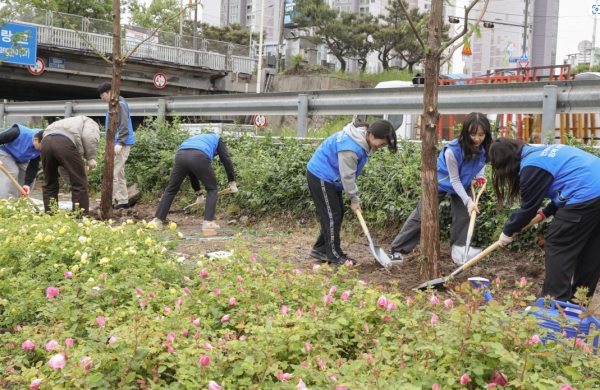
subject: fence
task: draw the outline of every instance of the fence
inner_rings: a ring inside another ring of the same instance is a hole
[[[214,70],[229,71],[249,74],[253,73],[257,60],[249,56],[251,52],[249,46],[240,45],[224,42],[187,36],[168,32],[158,31],[155,38],[141,45],[131,57],[137,59],[147,59],[180,65],[205,67]],[[86,41],[90,42],[99,52],[107,54],[112,52],[113,44],[112,29],[112,22],[62,13],[66,21],[53,11],[29,8],[14,17],[13,21],[38,27],[38,44],[88,51],[94,50]],[[123,54],[130,52],[141,40],[126,36],[126,26],[121,26],[121,50]],[[68,25],[72,26],[77,32],[73,31]]]

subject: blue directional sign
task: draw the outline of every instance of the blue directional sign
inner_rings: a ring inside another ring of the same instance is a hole
[[[520,58],[515,57],[511,57],[510,59],[509,57],[509,63],[517,63],[519,59]]]
[[[32,26],[25,25],[14,23],[8,23],[0,27],[0,62],[35,66],[37,53],[37,28]],[[13,37],[15,34],[18,37]]]

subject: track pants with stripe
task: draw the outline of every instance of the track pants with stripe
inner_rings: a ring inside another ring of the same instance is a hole
[[[321,230],[313,249],[326,254],[328,259],[334,261],[344,256],[340,246],[340,231],[344,213],[344,203],[342,193],[337,191],[333,185],[320,179],[308,171],[307,174],[307,180],[309,189],[318,214],[321,227]]]

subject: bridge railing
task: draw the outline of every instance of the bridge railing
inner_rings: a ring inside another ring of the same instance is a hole
[[[239,45],[231,43],[193,37],[167,32],[158,31],[157,37],[139,46],[131,57],[138,59],[148,59],[181,65],[204,67],[214,70],[235,72],[252,74],[257,61],[253,56],[249,46]],[[75,15],[63,14],[66,21],[53,11],[30,8],[14,16],[14,21],[38,27],[38,44],[90,51],[94,50],[85,40],[94,45],[99,52],[108,54],[112,52],[112,22],[88,18]],[[122,54],[132,51],[141,40],[126,35],[126,26],[121,26]],[[78,31],[73,31],[69,25]]]

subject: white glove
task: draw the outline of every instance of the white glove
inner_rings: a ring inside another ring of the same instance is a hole
[[[475,210],[478,215],[480,213],[477,206],[473,200],[469,199],[466,206],[467,206],[469,216],[471,216],[472,212],[473,211]]]
[[[94,159],[91,159],[87,160],[87,166],[91,169],[96,169],[98,164],[97,163]]]
[[[232,181],[231,183],[230,181],[230,185],[231,193],[235,193],[238,192],[238,189],[236,185],[235,181]]]
[[[27,196],[28,196],[30,192],[30,187],[27,185],[25,185],[21,188],[23,189],[23,193],[20,195]]]
[[[204,194],[200,194],[199,196],[198,194],[195,204],[197,205],[201,205],[205,203],[205,199],[203,195]]]
[[[498,241],[501,247],[504,248],[514,240],[514,238],[506,235],[503,233],[502,232]]]
[[[122,145],[118,144],[114,147],[114,154],[115,156],[119,154],[122,148]]]

